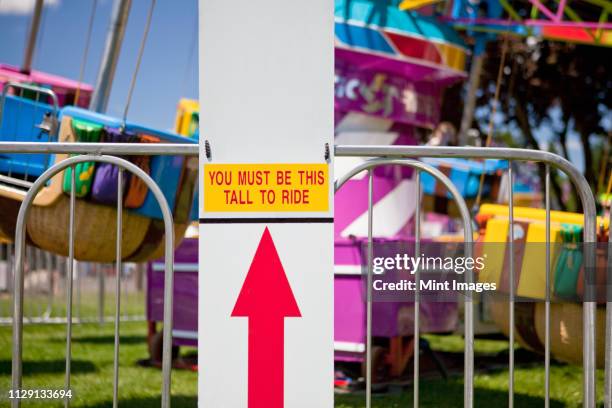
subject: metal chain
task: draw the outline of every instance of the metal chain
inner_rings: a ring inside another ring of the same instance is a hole
[[[81,64],[79,76],[76,90],[74,100],[74,106],[78,106],[78,104],[86,63],[89,51],[90,43],[92,32],[97,6],[97,0],[93,0],[92,5],[86,37],[85,47]]]
[[[151,0],[151,4],[148,13],[144,31],[139,50],[136,65],[132,77],[128,93],[126,104],[124,109],[123,118],[123,125],[125,125],[126,120],[137,77],[148,35],[154,9],[155,8],[156,0]]]

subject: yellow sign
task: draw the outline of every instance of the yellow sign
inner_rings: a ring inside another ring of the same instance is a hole
[[[329,164],[293,164],[204,164],[204,212],[323,212],[329,210]]]

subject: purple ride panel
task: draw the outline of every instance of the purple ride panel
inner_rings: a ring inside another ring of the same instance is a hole
[[[175,252],[175,259],[173,323],[173,345],[197,346],[198,308],[198,238],[185,238]],[[163,321],[164,277],[164,263],[163,259],[147,263],[147,303],[146,307],[147,320],[159,322]]]
[[[365,337],[365,302],[362,269],[362,247],[367,244],[367,240],[362,239],[337,239],[335,245],[335,265],[336,271],[334,285],[335,300],[334,305],[335,309],[334,326],[335,332],[336,360],[360,361]],[[186,238],[175,252],[174,323],[173,345],[197,346],[198,286],[198,240],[194,238]],[[413,334],[413,302],[374,302],[373,307],[373,336],[380,337],[408,336]],[[458,321],[458,309],[456,303],[431,303],[423,302],[421,306],[422,332],[447,332],[454,329]],[[147,273],[147,320],[161,322],[163,318],[164,265],[162,259],[148,264]],[[401,239],[412,244],[415,240]]]
[[[363,256],[366,252],[367,239],[363,238],[341,240],[336,238],[335,245],[334,315],[335,343],[335,359],[341,361],[362,361],[366,338],[366,314],[365,273]],[[390,338],[398,336],[411,336],[414,332],[414,303],[410,301],[374,301],[372,305],[372,337]],[[458,305],[454,302],[421,302],[421,333],[443,333],[453,331],[458,325]],[[401,241],[403,245],[414,245],[414,237],[386,239],[377,238],[376,242],[396,243]],[[393,256],[396,254],[378,252],[374,256]],[[421,240],[425,244],[429,240]]]

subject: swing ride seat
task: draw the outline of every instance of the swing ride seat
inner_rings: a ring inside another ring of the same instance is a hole
[[[550,221],[551,277],[550,281],[551,301],[551,355],[561,361],[576,364],[582,364],[583,309],[580,302],[581,260],[577,261],[573,269],[563,256],[568,247],[562,244],[582,241],[583,214],[558,211],[550,211]],[[544,249],[533,244],[539,243],[543,246],[546,241],[545,209],[514,207],[515,254],[515,293],[518,299],[515,305],[515,338],[522,346],[537,352],[544,352],[545,332],[544,322],[546,291],[546,265]],[[500,292],[508,293],[509,272],[506,247],[509,225],[507,205],[483,204],[477,216],[482,224],[478,252],[487,254],[486,267],[479,274],[479,282],[497,283]],[[509,312],[507,303],[494,300],[491,304],[491,318],[505,335],[509,335]],[[596,316],[597,338],[596,352],[598,365],[603,367],[604,349],[605,307],[598,307]],[[600,232],[608,230],[608,221],[598,218],[597,225],[603,226]],[[568,236],[574,237],[568,242]]]
[[[84,261],[109,262],[115,259],[115,229],[116,209],[114,203],[118,192],[110,193],[113,202],[93,199],[92,189],[101,185],[116,186],[116,171],[105,172],[97,163],[87,163],[77,169],[77,197],[75,213],[75,258]],[[164,230],[161,211],[154,197],[137,179],[126,174],[126,190],[121,194],[125,202],[123,220],[123,252],[125,261],[143,261],[157,258],[163,254]],[[128,157],[152,177],[161,189],[174,214],[176,245],[180,242],[188,225],[197,215],[197,158],[173,156]],[[73,142],[118,141],[109,138],[111,134],[125,135],[124,142],[198,143],[195,140],[129,123],[119,132],[122,122],[118,119],[79,108],[66,107],[60,110],[58,142]],[[28,241],[44,250],[63,255],[68,253],[68,228],[70,184],[65,183],[68,171],[58,173],[38,194],[26,223]],[[67,158],[66,154],[48,155],[21,155],[0,156],[0,174],[5,176],[0,184],[0,236],[5,240],[12,240],[15,232],[16,215],[31,181],[51,165]],[[34,141],[30,135],[49,105],[38,103],[23,98],[7,96],[5,103],[4,117],[0,137],[4,141]],[[11,122],[19,123],[18,127],[11,127]],[[17,103],[23,104],[20,109],[15,107]],[[41,112],[36,117],[33,112]]]
[[[41,71],[33,70],[27,73],[23,72],[19,67],[4,63],[0,63],[0,91],[2,91],[6,83],[10,82],[19,83],[27,83],[42,86],[53,91],[57,98],[60,107],[70,104],[74,104],[77,89],[79,89],[78,107],[89,106],[90,101],[93,90],[92,86],[90,85]],[[41,95],[39,101],[48,103],[52,102],[45,95]]]
[[[178,104],[175,121],[175,132],[180,135],[197,138],[197,134],[199,125],[199,112],[200,108],[199,101],[186,98],[181,98]]]
[[[484,173],[485,178],[490,181],[483,184],[482,194],[486,195],[490,195],[494,189],[492,179],[498,180],[501,172],[507,168],[507,161],[503,160],[491,160],[479,161],[460,158],[423,158],[420,160],[442,171],[449,178],[462,196],[467,199],[475,198],[478,193],[481,175]],[[451,194],[447,191],[430,174],[424,173],[422,177],[423,193],[429,195],[437,195],[452,198]]]
[[[10,141],[5,135],[20,135],[19,141],[26,142],[45,142],[52,141],[42,130],[33,126],[41,123],[46,113],[52,112],[52,106],[45,103],[35,101],[23,98],[19,98],[11,95],[7,95],[4,105],[4,119],[0,125],[0,141]],[[6,153],[0,153],[0,174],[6,174],[35,177],[35,178],[41,175],[48,166],[49,156],[42,154],[35,154],[29,155]]]

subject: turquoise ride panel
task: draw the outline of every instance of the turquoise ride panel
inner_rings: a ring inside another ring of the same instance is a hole
[[[143,167],[160,188],[175,215],[176,221],[183,223],[198,218],[197,166],[185,166],[187,158],[180,156],[129,156],[128,159]],[[50,136],[37,127],[47,115],[53,114],[54,109],[49,104],[7,94],[3,108],[3,119],[0,125],[0,142],[57,142],[56,132]],[[64,114],[72,119],[73,129],[78,142],[104,142],[101,138],[105,128],[111,131],[118,131],[125,124],[119,119],[75,107],[69,106],[59,109],[57,121],[61,124]],[[0,174],[23,180],[33,181],[55,162],[55,155],[45,154],[0,154]],[[125,185],[130,199],[126,206],[130,211],[145,217],[162,220],[161,210],[151,192],[131,180],[126,172]],[[136,140],[146,142],[198,144],[197,137],[189,138],[127,122],[123,129],[124,133],[136,135]],[[92,163],[83,163],[76,166],[76,195],[81,199],[94,202],[91,198],[91,189],[96,176],[96,166]],[[61,189],[69,194],[71,180],[70,169],[66,169]]]
[[[151,156],[149,167],[149,176],[157,183],[169,204],[170,208],[174,211],[177,203],[176,198],[184,168],[185,158],[181,156]],[[60,112],[60,123],[62,115],[67,115],[74,119],[92,122],[108,128],[118,129],[122,127],[122,120],[76,107],[65,107]],[[185,143],[197,145],[199,140],[192,138],[187,138],[168,132],[161,131],[127,122],[125,126],[125,131],[137,135],[148,135],[159,139],[160,143]],[[161,211],[157,202],[149,190],[142,205],[138,208],[129,210],[144,216],[161,220],[162,216]],[[198,215],[197,208],[197,185],[193,199],[195,201],[188,216],[188,220],[196,220]]]
[[[49,136],[36,126],[42,122],[45,115],[53,112],[52,106],[42,102],[38,102],[25,98],[7,95],[3,107],[3,119],[0,125],[0,142],[50,142]],[[1,153],[0,158],[0,174],[21,178],[29,177],[34,178],[39,176],[46,170],[53,159],[53,155],[45,154],[23,154]]]

